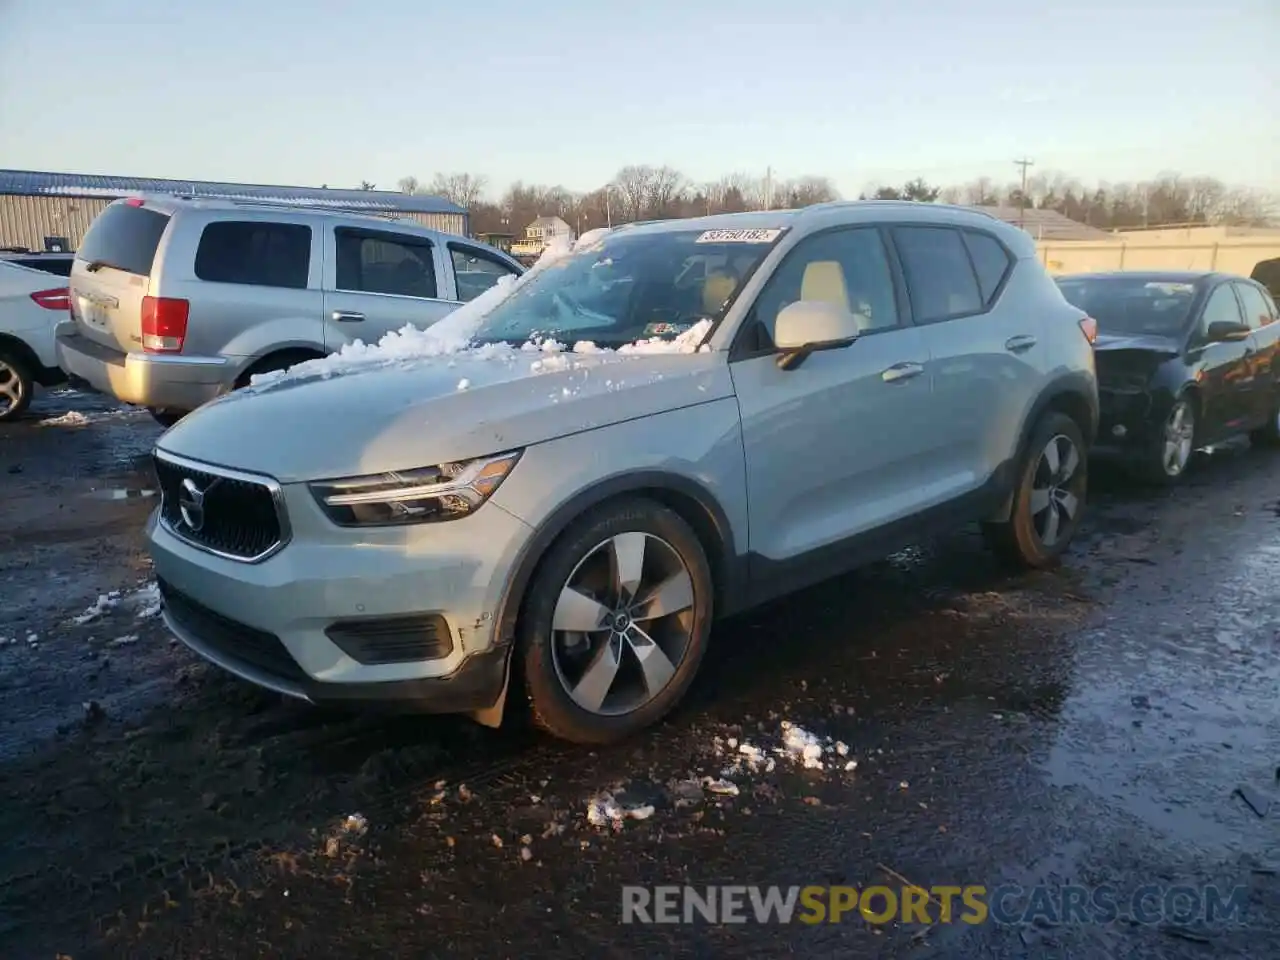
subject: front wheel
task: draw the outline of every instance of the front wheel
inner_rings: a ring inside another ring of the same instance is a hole
[[[519,631],[524,680],[534,723],[555,736],[578,743],[603,744],[623,739],[662,719],[684,695],[702,660],[712,623],[713,591],[709,564],[697,535],[677,513],[655,502],[639,499],[604,506],[582,518],[560,537],[543,561],[531,585],[522,610]]]
[[[1147,479],[1159,484],[1170,485],[1180,480],[1185,473],[1196,445],[1195,441],[1197,426],[1196,409],[1190,399],[1184,396],[1175,401],[1163,424],[1159,435],[1138,467],[1140,471]]]
[[[991,548],[1006,562],[1025,568],[1045,568],[1057,563],[1077,530],[1087,491],[1087,461],[1082,433],[1074,420],[1062,413],[1050,412],[1039,421],[1032,433],[1021,463],[1010,516],[1006,522],[984,524],[984,535]]]

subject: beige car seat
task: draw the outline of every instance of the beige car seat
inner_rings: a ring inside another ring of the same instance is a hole
[[[732,274],[721,270],[717,270],[710,273],[704,282],[702,292],[702,308],[704,313],[710,316],[717,315],[727,299],[732,296],[737,284],[737,278]]]
[[[858,298],[856,308],[851,301],[842,264],[837,261],[813,261],[806,266],[801,282],[800,299],[828,302],[854,314],[860,330],[867,330],[874,325],[867,306]]]

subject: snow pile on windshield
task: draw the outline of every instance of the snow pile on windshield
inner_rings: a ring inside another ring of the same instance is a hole
[[[574,254],[594,247],[612,228],[600,228],[586,232],[576,242],[564,236],[555,236],[533,267],[520,277],[502,277],[494,286],[429,327],[421,328],[408,325],[383,337],[375,345],[355,340],[329,356],[303,362],[283,371],[274,371],[254,376],[250,384],[259,386],[302,378],[327,377],[355,370],[459,354],[465,351],[478,359],[514,359],[514,348],[500,344],[472,345],[472,340],[485,317],[531,277]],[[711,326],[711,320],[705,318],[670,340],[656,337],[621,346],[615,353],[626,355],[695,353]],[[537,354],[559,354],[568,346],[551,339],[526,342],[518,352]],[[580,354],[612,352],[587,340],[573,344],[572,353]],[[567,362],[559,365],[532,359],[531,372],[545,372],[570,366]],[[461,380],[458,389],[465,390],[471,382]]]

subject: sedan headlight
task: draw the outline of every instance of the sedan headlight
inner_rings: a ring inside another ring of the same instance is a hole
[[[519,459],[520,451],[419,469],[314,482],[308,485],[326,514],[338,525],[350,527],[395,525],[453,520],[471,514],[494,493]]]

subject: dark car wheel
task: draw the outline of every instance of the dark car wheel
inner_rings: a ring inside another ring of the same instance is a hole
[[[1193,452],[1196,448],[1197,418],[1196,406],[1190,397],[1182,396],[1174,403],[1155,440],[1138,465],[1140,473],[1146,478],[1157,483],[1169,485],[1181,479],[1190,463]]]
[[[182,418],[186,416],[186,412],[155,408],[148,408],[148,411],[156,423],[167,429],[179,422]]]
[[[983,531],[989,546],[1005,561],[1020,567],[1043,568],[1055,564],[1068,546],[1078,527],[1086,496],[1088,467],[1084,440],[1079,427],[1073,419],[1061,413],[1051,411],[1038,422],[1025,449],[1020,466],[1010,518],[1005,522],[984,524]]]
[[[15,420],[23,414],[31,402],[34,386],[33,378],[23,361],[8,350],[0,347],[0,422]]]
[[[620,740],[662,719],[681,699],[701,663],[711,628],[713,593],[709,564],[696,534],[679,515],[655,502],[639,499],[605,506],[583,517],[561,536],[543,560],[527,594],[520,618],[519,639],[524,678],[533,723],[555,736],[578,743],[601,744]]]

